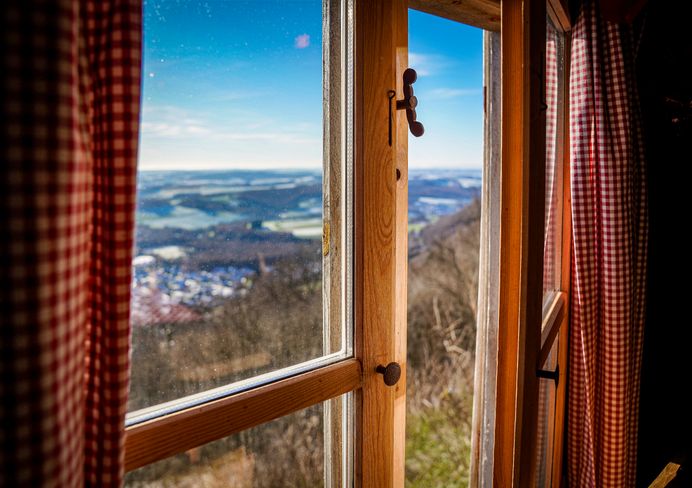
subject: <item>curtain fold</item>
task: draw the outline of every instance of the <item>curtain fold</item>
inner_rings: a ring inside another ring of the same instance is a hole
[[[573,259],[568,401],[567,468],[570,487],[629,487],[635,484],[639,392],[644,315],[647,231],[647,211],[646,184],[640,114],[634,80],[634,44],[631,28],[603,21],[595,2],[586,0],[583,5],[572,34],[570,89],[571,178],[573,233]]]
[[[141,46],[141,0],[56,0],[48,2],[10,0],[2,5],[0,69],[2,73],[0,204],[2,215],[0,243],[2,286],[0,293],[0,424],[0,486],[121,486],[123,476],[124,421],[129,383],[129,308],[136,186],[136,162],[139,116]]]

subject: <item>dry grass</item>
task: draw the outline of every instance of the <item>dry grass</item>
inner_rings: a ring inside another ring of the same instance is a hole
[[[407,485],[414,487],[445,487],[466,486],[469,466],[478,271],[479,206],[475,202],[458,214],[442,219],[425,230],[423,251],[410,261],[409,287]],[[319,268],[320,256],[317,252],[298,261],[278,263],[270,274],[256,279],[244,296],[229,300],[222,307],[206,313],[204,323],[140,328],[134,331],[133,385],[131,409],[200,391],[244,377],[318,356],[322,346],[322,301]],[[133,487],[207,487],[228,486],[264,488],[311,488],[323,485],[323,426],[322,405],[317,405],[306,410],[141,469],[127,475],[127,485]],[[272,360],[243,369],[236,362],[244,356],[264,358],[268,355]],[[225,362],[234,367],[207,372],[203,370]]]
[[[425,250],[411,261],[409,276],[407,420],[406,473],[407,487],[450,487],[467,486],[470,458],[473,384],[474,379],[478,277],[479,229],[480,208],[476,202],[445,221],[438,221],[436,232],[426,229],[428,242]]]

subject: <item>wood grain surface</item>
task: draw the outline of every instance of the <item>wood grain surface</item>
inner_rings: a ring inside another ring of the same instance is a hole
[[[361,382],[361,364],[355,359],[349,359],[257,388],[175,413],[162,418],[135,425],[126,429],[125,452],[125,470],[129,471],[176,454],[292,413],[351,391],[359,387]]]

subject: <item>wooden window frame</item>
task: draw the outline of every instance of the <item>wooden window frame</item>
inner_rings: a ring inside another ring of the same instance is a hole
[[[554,419],[549,424],[548,436],[552,441],[552,453],[548,453],[552,458],[552,474],[551,478],[553,486],[560,486],[562,476],[564,441],[566,397],[567,388],[569,325],[569,309],[571,286],[571,245],[572,241],[570,171],[569,128],[569,84],[570,62],[570,39],[571,23],[568,9],[563,0],[547,0],[547,12],[554,24],[564,35],[564,82],[562,88],[562,97],[564,105],[563,116],[561,121],[562,137],[562,226],[560,289],[554,298],[551,306],[543,316],[538,368],[542,369],[557,338],[557,356],[556,361],[560,376],[555,393],[556,397],[553,415]]]
[[[542,79],[539,63],[545,40],[545,0],[502,1],[501,37],[502,135],[502,172],[500,240],[500,266],[498,348],[498,373],[496,396],[496,414],[493,474],[494,486],[535,486],[535,472],[531,467],[536,444],[535,433],[536,417],[528,406],[537,405],[538,383],[535,374],[540,335],[542,293],[545,141],[545,115],[540,109],[540,86]]]
[[[552,439],[553,481],[559,483],[561,470],[565,391],[566,356],[570,270],[570,246],[569,143],[567,131],[568,109],[568,86],[564,85],[563,152],[563,207],[561,254],[561,287],[543,314],[542,299],[543,247],[545,200],[545,113],[541,110],[544,67],[541,62],[545,55],[545,24],[548,11],[557,20],[556,25],[566,31],[570,30],[566,5],[560,0],[524,0],[502,2],[502,201],[500,271],[500,310],[498,348],[498,372],[496,406],[496,422],[493,473],[495,486],[536,486],[537,410],[539,386],[536,371],[543,366],[556,338],[560,337],[558,356],[562,378],[556,391],[555,430],[549,433]],[[569,53],[566,41],[565,75],[568,80]]]
[[[359,388],[361,384],[361,367],[357,359],[347,359],[330,365],[217,400],[209,402],[148,421],[136,424],[126,429],[125,470],[130,471],[188,450],[273,420],[336,397]]]
[[[354,357],[215,400],[181,410],[127,427],[125,437],[125,468],[128,472],[193,448],[245,430],[350,392],[355,392],[356,431],[354,460],[356,486],[403,486],[405,426],[407,211],[407,124],[404,112],[397,112],[394,119],[393,144],[388,143],[388,91],[394,86],[402,98],[401,76],[407,65],[407,2],[399,0],[356,1],[354,116],[354,309]],[[402,377],[394,388],[387,387],[375,368],[395,360],[402,366]]]
[[[356,161],[355,204],[356,226],[356,273],[355,282],[359,284],[355,306],[356,330],[356,356],[363,360],[363,385],[356,395],[356,481],[358,486],[369,487],[403,486],[405,453],[406,375],[407,211],[408,166],[407,161],[408,126],[404,111],[394,111],[391,146],[388,140],[389,105],[388,92],[395,87],[398,99],[403,97],[402,77],[408,63],[408,8],[406,0],[379,0],[359,3],[356,18]],[[376,366],[397,361],[402,369],[402,376],[394,387],[386,387],[380,375],[374,374]]]
[[[408,7],[406,0],[358,0],[355,7],[354,108],[354,357],[126,428],[125,467],[127,472],[350,392],[355,392],[355,486],[395,487],[404,485],[406,390],[407,175],[407,127],[404,111],[395,111],[391,146],[388,140],[388,91],[395,87],[399,98],[402,94],[402,74],[408,63],[407,29]],[[545,115],[540,112],[540,70],[537,61],[544,52],[546,0],[504,0],[501,7],[501,143],[499,286],[497,372],[495,411],[493,476],[495,486],[532,486],[535,475],[534,464],[536,415],[529,406],[536,405],[538,392],[536,369],[556,336],[566,345],[569,280],[569,192],[565,184],[562,289],[545,325],[546,335],[541,336],[545,137]],[[400,363],[403,375],[395,387],[386,387],[375,367],[393,361]],[[500,21],[491,8],[484,21],[495,31]],[[558,405],[564,405],[564,380],[558,390]],[[553,455],[561,458],[561,431]],[[568,165],[568,144],[565,136],[565,179]],[[410,0],[423,11],[424,0]],[[560,361],[564,365],[566,348],[560,349]],[[561,1],[551,1],[566,13]],[[559,409],[557,425],[561,425],[563,414]]]

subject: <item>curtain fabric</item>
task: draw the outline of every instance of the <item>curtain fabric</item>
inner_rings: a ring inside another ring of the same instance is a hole
[[[635,484],[638,409],[644,313],[647,233],[646,184],[640,117],[634,79],[634,43],[631,29],[602,20],[595,2],[586,0],[572,32],[570,91],[571,180],[573,232],[573,259],[568,401],[568,469],[569,485],[575,487],[629,487]]]
[[[32,486],[120,486],[123,478],[123,427],[129,384],[129,310],[136,182],[141,46],[141,4],[139,0],[55,0],[48,2],[10,0],[1,6],[0,35],[3,40],[0,62],[2,74],[0,204],[1,220],[0,369],[3,378],[0,388],[0,486]]]

